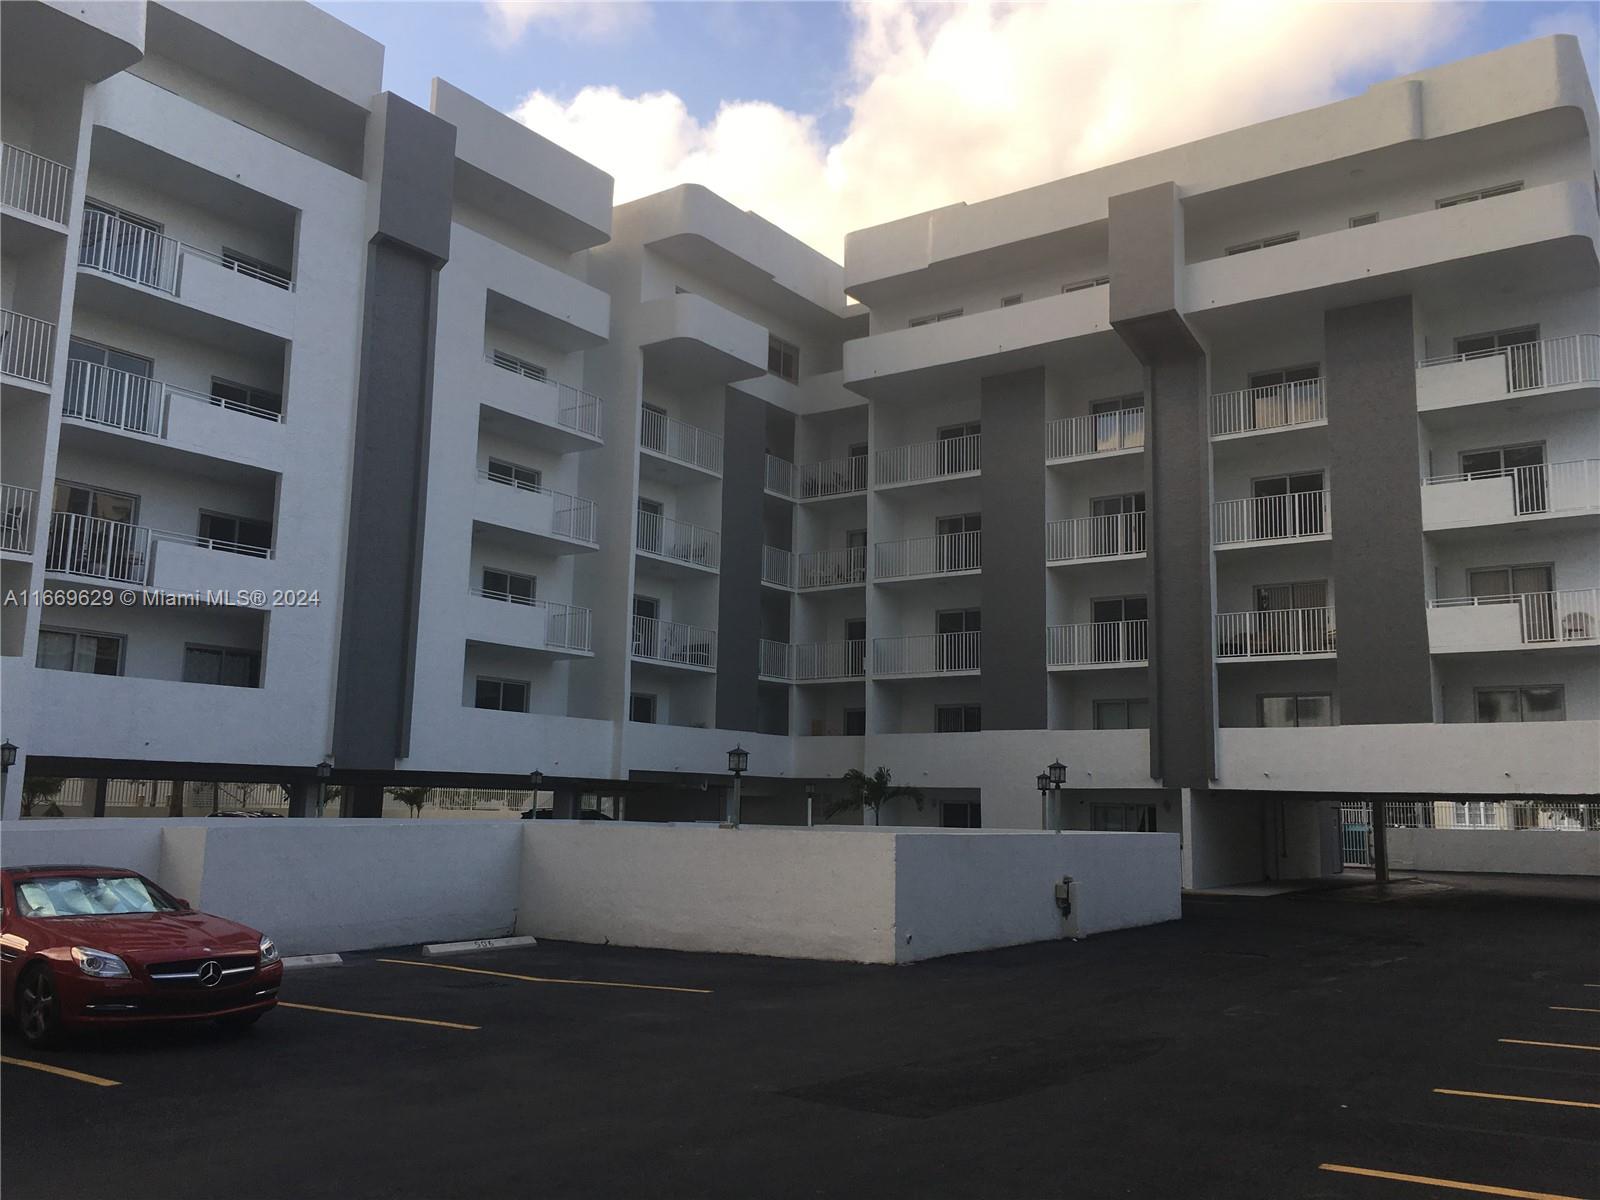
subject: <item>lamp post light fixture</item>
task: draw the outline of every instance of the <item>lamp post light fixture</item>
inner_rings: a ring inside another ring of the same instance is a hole
[[[1049,827],[1049,797],[1053,792],[1055,800],[1055,810],[1054,831],[1058,833],[1062,831],[1061,813],[1061,792],[1064,787],[1068,767],[1057,758],[1046,767],[1045,771],[1036,777],[1036,784],[1041,794],[1041,830]]]
[[[808,782],[805,789],[806,807],[806,824],[808,828],[814,827],[814,806],[816,795],[816,787],[814,783]]]
[[[741,744],[728,751],[728,769],[735,779],[731,790],[725,824],[736,829],[739,825],[740,811],[741,784],[742,774],[748,769],[749,759],[749,752],[743,749]]]

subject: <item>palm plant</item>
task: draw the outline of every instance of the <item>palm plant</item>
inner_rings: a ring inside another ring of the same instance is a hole
[[[825,816],[831,818],[844,812],[859,808],[871,815],[871,824],[878,824],[882,806],[889,801],[902,798],[912,800],[920,812],[925,799],[923,792],[914,786],[893,784],[890,769],[880,765],[871,775],[853,767],[841,777],[847,786],[845,794],[830,801]]]
[[[396,799],[407,805],[413,818],[420,817],[421,809],[426,805],[429,795],[430,789],[426,787],[414,787],[389,788],[389,794]]]

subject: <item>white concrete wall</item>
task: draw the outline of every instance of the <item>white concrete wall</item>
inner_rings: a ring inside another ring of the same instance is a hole
[[[1600,832],[1390,828],[1387,832],[1389,861],[1393,869],[1450,872],[1488,872],[1520,874],[1600,876]]]

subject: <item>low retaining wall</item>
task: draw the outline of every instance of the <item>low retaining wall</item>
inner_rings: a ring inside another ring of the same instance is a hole
[[[1390,868],[1421,871],[1600,876],[1600,832],[1584,831],[1390,828],[1386,831]]]

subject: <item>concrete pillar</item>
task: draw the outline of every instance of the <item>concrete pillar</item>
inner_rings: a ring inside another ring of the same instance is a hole
[[[553,819],[568,820],[577,819],[579,798],[575,788],[553,788]]]
[[[286,785],[289,792],[289,817],[294,818],[319,816],[317,803],[319,788],[316,780],[299,780]]]
[[[383,814],[383,788],[381,784],[364,782],[357,784],[346,784],[344,788],[344,799],[343,816],[365,818],[381,818]]]
[[[1389,868],[1388,863],[1385,802],[1383,796],[1370,796],[1370,817],[1372,832],[1372,854],[1375,883],[1386,884],[1389,880]]]
[[[184,815],[184,780],[172,780],[168,792],[167,807],[168,815],[172,817],[180,817]]]
[[[84,797],[84,807],[88,810],[86,814],[97,818],[106,816],[106,790],[107,780],[102,777],[85,780]]]

